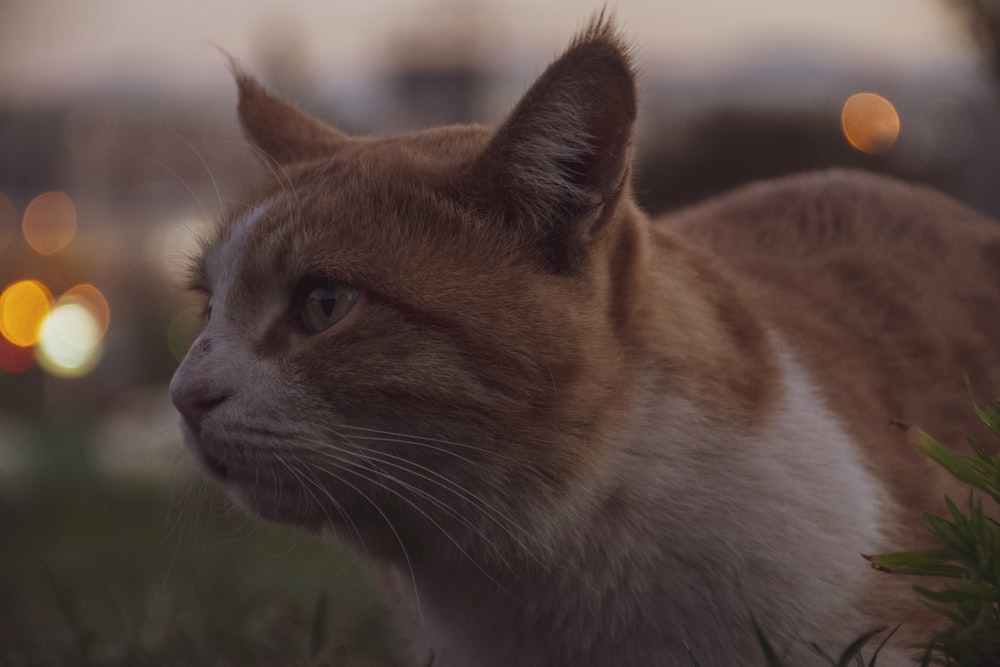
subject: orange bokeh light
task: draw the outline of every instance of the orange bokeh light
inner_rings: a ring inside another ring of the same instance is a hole
[[[86,308],[96,319],[99,329],[99,334],[101,338],[105,335],[110,323],[110,307],[103,293],[92,284],[84,283],[75,286],[66,291],[59,299],[59,304],[68,303],[78,303]]]
[[[10,285],[0,295],[0,334],[10,342],[19,347],[29,347],[37,343],[42,322],[50,311],[52,302],[52,294],[45,285],[36,280],[23,280]]]
[[[841,117],[843,133],[850,144],[856,149],[866,153],[879,154],[888,151],[896,142],[900,129],[899,115],[893,105],[885,97],[872,93],[857,93],[848,98],[843,107]]]
[[[62,250],[70,244],[75,235],[77,224],[76,210],[71,199],[63,192],[47,192],[36,197],[26,206],[22,222],[22,229],[24,237],[30,246],[39,254],[50,255]]]

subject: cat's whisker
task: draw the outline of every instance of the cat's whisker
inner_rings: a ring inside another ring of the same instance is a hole
[[[537,559],[537,554],[526,541],[534,542],[532,535],[521,526],[515,519],[487,501],[481,496],[464,487],[456,481],[426,466],[409,459],[385,451],[366,448],[359,450],[366,458],[379,460],[383,464],[405,472],[448,492],[469,503],[485,517],[490,520],[516,544]],[[355,438],[337,434],[353,444]],[[405,440],[386,440],[390,442],[410,443]],[[317,442],[316,444],[325,445],[326,443]]]
[[[396,527],[380,505],[368,495],[365,491],[349,481],[344,475],[324,467],[321,471],[353,491],[361,499],[373,507],[376,512],[381,518],[399,546],[412,586],[412,590],[419,620],[423,634],[427,636],[426,624],[424,618],[422,604],[413,563],[405,543]],[[347,472],[341,469],[341,473]]]
[[[459,520],[483,539],[502,561],[506,562],[502,552],[481,529],[466,516],[429,492],[394,475],[387,473],[379,467],[380,463],[415,476],[458,496],[464,500],[481,503],[480,499],[446,478],[442,477],[450,486],[419,472],[415,472],[410,466],[379,459],[378,455],[384,453],[367,450],[359,455],[366,465],[365,468],[378,475],[383,475],[420,496]],[[327,443],[315,442],[325,448],[319,454],[324,457],[330,458],[336,455],[329,451]],[[509,530],[494,517],[488,517],[502,529],[509,532]],[[353,453],[336,448],[338,454],[342,453],[346,457]],[[348,463],[347,459],[337,456],[335,460],[339,463]],[[516,540],[516,536],[510,536]]]
[[[292,180],[285,166],[275,160],[265,151],[254,143],[243,140],[237,143],[248,148],[258,158],[258,163],[267,168],[274,180],[279,186],[283,194],[290,194],[292,190]]]
[[[212,186],[215,195],[217,207],[217,214],[212,214],[190,184],[175,170],[163,162],[146,155],[125,149],[117,148],[121,153],[146,161],[170,173],[183,187],[199,205],[207,219],[213,219],[224,214],[225,204],[217,179],[209,163],[197,146],[179,132],[168,125],[151,119],[147,117],[130,114],[135,118],[168,135],[182,144],[194,155],[201,165]]]
[[[365,481],[376,485],[385,491],[395,496],[423,517],[432,525],[478,570],[501,591],[510,594],[508,590],[480,563],[466,549],[446,528],[429,513],[417,504],[412,497],[387,484],[386,480],[401,486],[425,499],[430,500],[441,507],[448,508],[443,502],[413,485],[385,472],[362,457],[362,461],[355,458],[350,461],[354,464],[350,473]],[[329,450],[321,453],[328,459],[332,458],[338,464],[348,463],[348,459],[342,459]],[[360,473],[357,464],[362,464],[362,470],[369,472],[374,476],[370,476]],[[459,515],[474,531],[475,527],[464,518]],[[490,547],[497,550],[493,544],[486,540]],[[328,472],[325,468],[319,468],[319,471]]]
[[[511,516],[490,504],[480,496],[449,478],[409,459],[378,450],[357,448],[349,453],[333,443],[301,438],[320,447],[324,455],[330,456],[329,448],[334,448],[345,456],[360,455],[372,463],[388,466],[425,481],[458,497],[479,511],[479,515],[491,522],[517,546],[520,554],[532,561],[544,571],[551,573],[558,569],[577,579],[583,585],[593,590],[593,585],[581,577],[579,571],[570,572],[565,563],[556,563],[552,558],[543,558],[542,554],[548,554],[549,547],[526,530]],[[386,475],[398,483],[456,517],[466,526],[482,538],[484,543],[495,553],[501,565],[509,569],[511,565],[507,554],[482,532],[482,528],[429,492],[394,475]],[[348,443],[355,444],[342,434],[336,434]],[[349,463],[344,458],[337,458],[338,463]],[[377,474],[386,474],[380,470],[372,470]],[[316,451],[309,449],[310,454],[315,455]]]
[[[354,522],[338,500],[321,484],[314,477],[311,471],[307,468],[301,470],[290,461],[277,457],[278,462],[299,482],[303,484],[302,488],[315,502],[320,508],[329,525],[333,525],[334,521],[327,511],[326,505],[315,491],[322,493],[345,523],[351,530],[365,554],[370,557],[362,536]]]
[[[390,438],[399,438],[402,443],[415,445],[442,452],[471,463],[476,463],[460,456],[449,448],[461,448],[466,449],[489,456],[501,461],[517,463],[524,463],[521,459],[492,449],[472,444],[444,439],[400,433],[346,424],[341,424],[336,427],[342,431],[354,430],[374,434],[381,437],[372,437],[372,439],[393,442]],[[352,438],[361,439],[361,436],[351,435]]]

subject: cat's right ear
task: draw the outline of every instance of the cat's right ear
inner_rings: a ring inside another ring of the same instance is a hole
[[[628,49],[619,35],[612,18],[601,11],[559,58],[549,66],[526,92],[469,170],[474,206],[499,216],[505,229],[520,237],[555,272],[572,271],[583,264],[592,244],[608,226],[630,186],[632,143],[636,114],[636,84]]]
[[[245,132],[250,140],[271,160],[280,165],[287,165],[311,160],[330,155],[349,140],[348,136],[276,97],[233,63],[232,68],[239,92],[238,113]]]

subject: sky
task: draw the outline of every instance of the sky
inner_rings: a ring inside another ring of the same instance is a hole
[[[417,34],[440,40],[455,39],[461,16],[481,27],[480,45],[486,56],[522,65],[551,59],[600,4],[599,0],[281,0],[0,0],[0,94],[13,101],[31,103],[113,86],[120,81],[138,82],[165,90],[200,90],[225,83],[227,75],[220,48],[251,65],[274,39],[283,38],[308,68],[335,77],[360,76],[379,69],[403,34]],[[960,22],[936,0],[620,0],[608,3],[624,31],[637,46],[638,59],[644,68],[677,71],[719,70],[768,53],[803,53],[841,60],[848,66],[903,72],[974,60]]]

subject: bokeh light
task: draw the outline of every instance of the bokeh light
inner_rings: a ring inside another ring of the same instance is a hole
[[[99,334],[101,338],[105,335],[110,324],[110,307],[103,293],[93,285],[88,283],[83,283],[70,288],[57,300],[60,305],[68,303],[77,303],[87,308],[94,317],[99,327]]]
[[[62,192],[47,192],[36,197],[28,204],[25,210],[22,223],[22,231],[27,242],[39,254],[50,255],[62,250],[71,243],[75,235],[77,223],[76,210],[70,197]]]
[[[87,307],[80,303],[69,302],[57,305],[45,319],[41,326],[38,344],[35,350],[40,365],[50,374],[67,378],[80,377],[92,370],[100,359],[103,349],[101,341],[101,326],[96,317]]]
[[[52,302],[51,293],[45,285],[35,280],[23,280],[8,286],[0,296],[0,334],[10,342],[19,347],[29,347],[37,343],[43,321],[49,313]]]
[[[848,142],[855,148],[865,153],[878,154],[886,152],[894,145],[899,134],[900,122],[896,109],[885,97],[872,93],[857,93],[848,98],[843,107],[841,117],[843,132]]]
[[[59,377],[79,377],[91,371],[97,364],[103,354],[103,340],[110,322],[110,309],[107,301],[99,289],[88,283],[76,285],[65,292],[53,306],[52,294],[44,284],[35,280],[23,280],[10,285],[0,296],[0,371],[14,373],[28,371],[37,360],[44,370]]]

